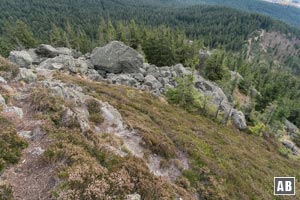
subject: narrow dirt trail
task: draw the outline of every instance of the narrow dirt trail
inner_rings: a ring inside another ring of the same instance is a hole
[[[48,146],[50,142],[46,134],[41,131],[40,126],[43,122],[33,119],[32,114],[30,107],[23,98],[27,98],[25,97],[28,96],[28,88],[24,87],[17,91],[18,96],[23,97],[20,99],[14,102],[14,106],[16,106],[22,109],[24,114],[22,120],[17,116],[11,115],[8,117],[12,117],[17,131],[20,136],[27,140],[28,146],[24,151],[23,149],[22,155],[18,164],[12,166],[5,170],[3,174],[1,175],[1,179],[9,184],[13,187],[13,194],[16,200],[21,200],[50,199],[51,194],[50,193],[51,189],[56,185],[56,181],[53,179],[52,174],[55,167],[44,162],[41,156],[44,151]]]

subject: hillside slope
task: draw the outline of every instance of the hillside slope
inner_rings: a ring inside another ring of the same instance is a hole
[[[194,3],[203,3],[211,5],[222,5],[228,7],[234,8],[250,12],[257,13],[269,16],[275,19],[283,21],[288,24],[298,27],[299,27],[300,23],[300,9],[292,7],[269,3],[270,2],[266,2],[259,0],[249,0],[247,1],[241,0],[195,0],[191,2]]]
[[[131,58],[133,53],[128,50],[126,60],[122,66],[123,73],[116,76],[125,82],[120,85],[117,80],[112,84],[106,83],[99,74],[91,74],[101,65],[86,66],[90,57],[72,58],[73,53],[65,51],[53,58],[42,57],[39,64],[30,65],[31,69],[21,68],[1,58],[1,74],[7,81],[1,79],[1,101],[2,108],[0,125],[5,143],[0,152],[10,152],[10,154],[0,154],[1,166],[1,179],[0,198],[9,198],[11,194],[17,199],[122,199],[126,198],[161,199],[273,199],[273,176],[300,176],[299,168],[300,164],[297,157],[286,154],[287,150],[270,134],[265,134],[261,137],[237,130],[230,122],[228,127],[197,113],[191,113],[175,105],[169,104],[163,96],[158,97],[149,91],[124,86],[129,75],[123,70],[134,70],[136,65],[143,64]],[[150,88],[159,85],[154,71],[147,71],[154,74],[145,76],[146,82]],[[53,49],[46,51],[44,46],[38,52],[45,56],[53,56]],[[152,76],[152,82],[146,80]],[[129,68],[129,63],[136,63]],[[110,72],[105,77],[113,76]]]
[[[151,5],[143,1],[134,2],[129,0],[123,1],[109,1],[105,0],[97,1],[84,1],[80,0],[76,1],[39,1],[35,0],[29,1],[23,1],[17,0],[11,1],[5,0],[0,7],[4,12],[0,12],[0,33],[5,42],[11,35],[14,38],[8,40],[10,50],[20,46],[26,35],[23,35],[23,38],[19,38],[18,31],[14,26],[17,20],[23,20],[33,32],[33,36],[41,43],[48,43],[52,40],[49,37],[53,31],[53,24],[61,28],[65,31],[68,38],[74,36],[85,36],[91,44],[97,44],[99,33],[100,23],[100,18],[111,19],[114,26],[120,21],[127,21],[134,20],[139,24],[156,27],[161,25],[168,26],[183,31],[192,39],[200,39],[207,46],[211,48],[224,47],[230,50],[240,50],[243,43],[253,31],[263,29],[280,31],[286,33],[291,33],[299,36],[298,30],[283,23],[262,15],[245,12],[223,7],[221,2],[214,3],[219,6],[205,5],[201,4],[196,6],[181,6],[173,7],[164,1],[160,3],[157,1],[151,1]],[[71,47],[78,48],[84,45],[78,44]],[[5,45],[0,42],[0,51]],[[265,6],[254,6],[256,10]],[[91,51],[94,46],[88,50]],[[299,17],[294,18],[299,20]]]

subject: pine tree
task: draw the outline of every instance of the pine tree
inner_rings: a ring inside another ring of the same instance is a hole
[[[54,24],[52,24],[51,27],[52,27],[50,33],[50,41],[51,45],[58,47],[61,46],[61,47],[66,46],[66,33],[60,28],[59,28]]]
[[[101,46],[105,45],[107,42],[105,38],[106,36],[105,37],[106,31],[106,23],[103,17],[101,17],[99,25],[98,30],[97,36],[98,44]]]
[[[35,38],[33,33],[28,25],[24,22],[20,20],[17,20],[16,23],[6,23],[5,26],[7,31],[5,35],[3,36],[5,39],[7,41],[17,48],[20,49],[35,47],[36,47],[38,42],[37,41]]]
[[[69,21],[67,21],[66,28],[66,43],[68,48],[76,48],[77,46],[77,40],[76,42],[77,37],[73,27],[71,25]]]
[[[118,21],[116,29],[116,39],[119,41],[121,41],[125,43],[126,44],[128,44],[127,35],[127,31],[122,21]]]
[[[131,48],[137,49],[140,43],[139,31],[137,30],[139,30],[137,25],[135,21],[133,20],[131,20],[129,26],[129,35],[130,33],[129,39],[130,37],[129,42],[129,46],[133,47]]]
[[[107,43],[116,39],[116,31],[114,26],[113,25],[111,20],[109,19],[107,22],[105,37],[105,39],[106,43]]]

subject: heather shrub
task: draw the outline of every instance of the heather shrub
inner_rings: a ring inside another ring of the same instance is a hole
[[[101,106],[99,102],[93,99],[89,99],[86,101],[86,105],[89,113],[89,119],[90,121],[95,123],[96,124],[100,124],[104,122],[104,119],[102,115]]]
[[[2,116],[0,116],[0,168],[0,172],[9,164],[14,164],[18,162],[21,156],[21,151],[27,146],[27,142],[22,139],[18,136],[16,131],[10,121]]]

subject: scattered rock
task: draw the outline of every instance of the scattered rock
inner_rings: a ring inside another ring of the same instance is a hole
[[[282,144],[287,148],[292,150],[293,148],[294,150],[294,144],[292,142],[286,141],[282,141]]]
[[[120,84],[130,86],[132,87],[137,85],[137,83],[136,79],[133,78],[126,74],[117,74],[119,75],[112,74],[108,74],[107,76],[107,80],[111,83],[116,84]]]
[[[130,194],[132,195],[127,195],[125,199],[126,200],[141,200],[141,195],[137,194]]]
[[[123,43],[118,41],[113,41],[103,47],[99,47],[93,50],[93,52],[91,56],[91,61],[93,65],[94,65],[96,70],[103,70],[110,73],[116,73],[114,74],[123,73],[136,73],[140,72],[139,69],[143,67],[143,58],[141,54],[140,54],[135,50],[127,46]]]
[[[59,47],[57,48],[56,49],[58,53],[58,54],[67,55],[71,56],[75,58],[78,58],[83,55],[79,52],[75,50],[63,47]]]
[[[290,135],[292,135],[298,132],[299,132],[299,131],[298,127],[291,122],[287,120],[285,120],[285,127],[287,131]]]
[[[5,84],[7,84],[7,82],[4,78],[0,76],[0,83]]]
[[[24,114],[23,115],[23,110],[20,108],[13,106],[8,107],[4,108],[3,113],[6,113],[14,115],[20,118],[21,119],[22,119]]]
[[[70,68],[75,67],[75,60],[72,56],[64,55],[60,55],[54,58],[50,58],[41,63],[38,67],[38,68],[42,68],[52,70],[59,70],[65,68]]]
[[[247,128],[247,126],[245,116],[241,111],[233,110],[232,113],[231,117],[235,126],[240,130],[246,130]]]
[[[20,79],[24,80],[27,83],[35,82],[37,80],[37,76],[34,72],[33,74],[33,70],[24,68],[20,68]]]
[[[1,89],[3,90],[11,96],[14,95],[15,91],[16,93],[15,88],[14,90],[11,86],[4,84],[2,85],[0,85]]]
[[[34,51],[39,55],[40,55],[44,57],[51,58],[53,58],[58,55],[58,53],[57,49],[56,49],[50,45],[42,44]]]
[[[194,74],[195,80],[195,87],[198,91],[199,92],[205,96],[209,97],[209,101],[216,106],[219,106],[220,102],[222,102],[221,105],[222,111],[223,111],[227,114],[229,114],[231,107],[232,107],[228,100],[226,95],[224,94],[223,90],[214,83],[206,80],[201,76],[197,74],[195,76]]]
[[[296,156],[298,155],[298,151],[294,143],[289,141],[282,141],[281,144],[282,142],[282,146],[283,144],[286,148],[291,150],[293,155]]]
[[[188,70],[181,64],[178,64],[174,66],[173,69],[177,74],[182,76],[183,75],[191,75],[192,73],[192,72]]]
[[[45,151],[45,150],[40,147],[38,147],[34,148],[31,152],[31,154],[39,156],[43,154]]]
[[[14,51],[10,52],[9,58],[8,59],[12,62],[20,66],[21,67],[27,67],[31,65],[33,61],[32,57],[30,55],[27,51],[23,50],[21,51]]]
[[[2,95],[0,93],[0,106],[5,107],[6,106],[6,102]]]
[[[88,79],[95,81],[103,81],[104,79],[97,71],[93,69],[89,69],[87,73]]]
[[[38,56],[36,52],[35,53],[35,49],[30,49],[27,51],[28,53],[31,57],[33,61],[32,64],[37,65],[44,61],[46,58]]]
[[[91,65],[88,61],[83,58],[75,59],[71,56],[67,55],[59,55],[59,56],[52,58],[50,58],[41,63],[41,64],[37,67],[41,69],[56,70],[60,70],[64,69],[74,73],[77,73],[86,74],[90,65]]]
[[[143,74],[141,73],[134,73],[136,74],[132,74],[133,78],[137,80],[139,82],[144,82],[145,78]]]
[[[68,70],[74,73],[86,74],[88,70],[92,64],[84,58],[80,58],[75,60],[75,64],[74,66],[70,65],[68,68]]]
[[[73,128],[81,126],[80,125],[77,119],[76,113],[75,113],[70,109],[69,108],[65,110],[62,116],[61,124],[65,127],[69,127]]]
[[[153,75],[148,75],[145,77],[145,81],[144,85],[146,85],[150,87],[152,89],[159,89],[163,86],[162,85]]]
[[[23,138],[28,139],[32,138],[33,136],[32,131],[22,131],[18,132],[18,135]]]

